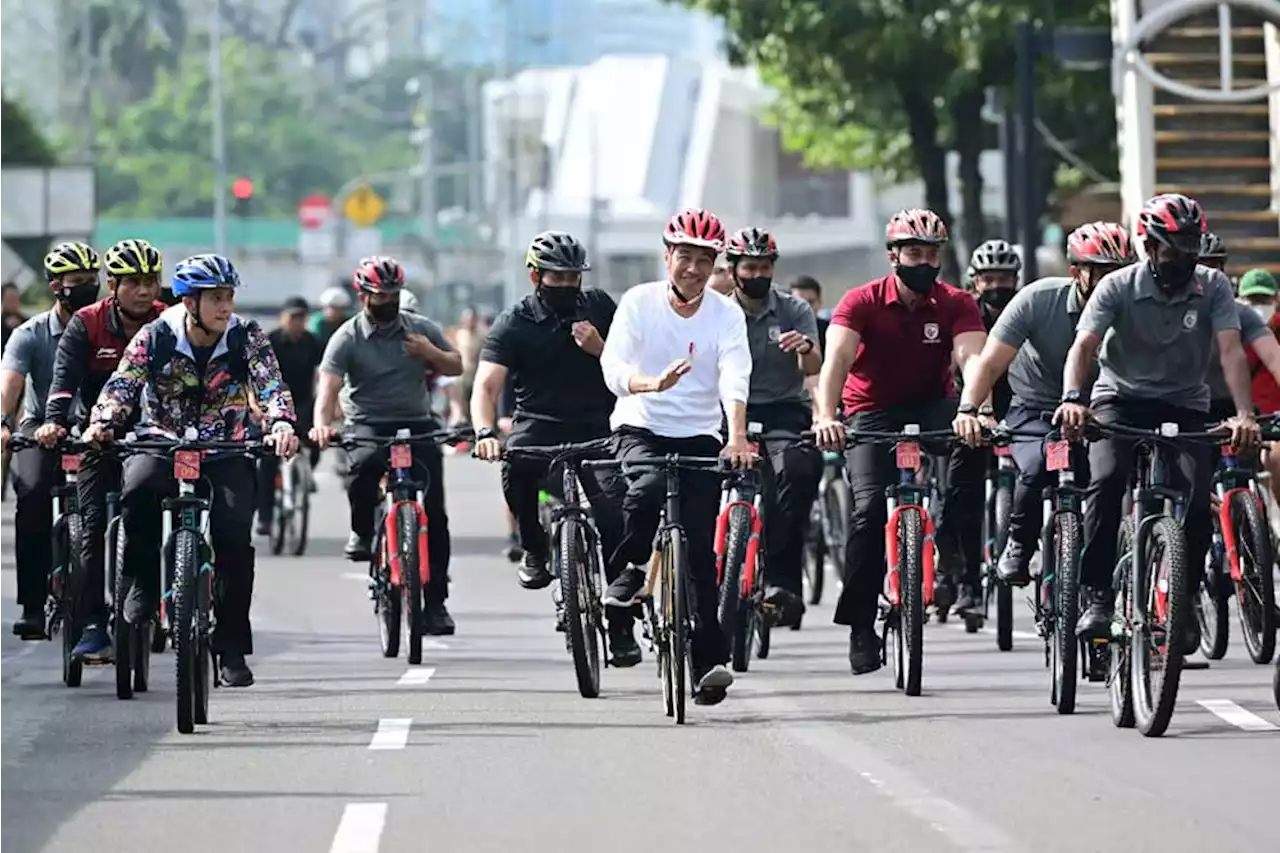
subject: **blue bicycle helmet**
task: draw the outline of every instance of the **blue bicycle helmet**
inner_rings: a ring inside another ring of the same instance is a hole
[[[177,265],[173,275],[173,294],[178,297],[196,295],[197,291],[220,288],[237,288],[240,284],[240,278],[232,263],[225,257],[214,254],[201,254],[186,258]]]

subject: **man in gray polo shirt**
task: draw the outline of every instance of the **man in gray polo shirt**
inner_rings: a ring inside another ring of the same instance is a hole
[[[997,379],[1007,371],[1012,397],[1004,423],[1013,430],[1047,435],[1052,427],[1045,413],[1055,410],[1062,396],[1062,372],[1082,312],[1095,286],[1106,275],[1137,260],[1127,232],[1119,223],[1093,222],[1074,230],[1066,240],[1071,277],[1046,277],[1023,288],[1006,307],[992,329],[980,359],[973,361],[954,426],[959,436],[974,447],[982,442],[982,425],[975,414]],[[1051,482],[1045,465],[1042,440],[1025,439],[1010,446],[1019,472],[1005,547],[997,571],[1004,582],[1020,586],[1029,582],[1029,564],[1038,544],[1042,517],[1041,491]],[[1076,453],[1075,460],[1083,470],[1084,453]],[[1091,387],[1096,370],[1090,373],[1085,387]],[[1084,480],[1084,470],[1076,472]]]
[[[363,310],[340,326],[329,339],[321,362],[311,438],[323,449],[332,441],[335,403],[340,400],[342,413],[352,435],[389,437],[402,428],[417,434],[439,430],[440,424],[428,404],[427,372],[453,377],[462,373],[461,357],[448,342],[438,324],[418,314],[400,311],[399,295],[404,285],[404,270],[391,258],[377,256],[364,259],[353,276]],[[445,605],[451,544],[445,504],[441,450],[433,441],[412,443],[413,479],[426,485],[423,506],[428,518],[428,549],[430,557],[430,581],[424,593],[424,630],[431,634],[453,634],[454,624]],[[369,446],[349,450],[346,483],[349,498],[351,533],[346,549],[347,558],[358,561],[370,560],[380,479],[387,470],[389,449]]]
[[[1176,422],[1182,431],[1202,431],[1209,414],[1209,391],[1205,378],[1214,341],[1237,414],[1229,422],[1235,447],[1255,446],[1261,436],[1253,417],[1249,374],[1230,282],[1221,272],[1196,265],[1205,219],[1198,203],[1184,196],[1170,194],[1149,199],[1139,216],[1139,230],[1148,259],[1107,276],[1099,285],[1082,314],[1063,375],[1064,394],[1057,415],[1068,435],[1077,432],[1091,414],[1083,396],[1094,355],[1100,351],[1100,371],[1092,390],[1092,414],[1098,421],[1154,430],[1164,422]],[[1109,634],[1114,600],[1112,578],[1122,501],[1132,469],[1133,442],[1107,438],[1090,444],[1091,481],[1085,512],[1081,580],[1091,590],[1091,605],[1076,627],[1086,637]],[[1206,445],[1186,445],[1177,468],[1189,497],[1185,523],[1188,565],[1202,568],[1212,529],[1209,508],[1210,457]],[[1199,642],[1196,620],[1190,618],[1184,649],[1189,654]],[[1190,583],[1199,583],[1198,572],[1188,572]]]
[[[31,318],[14,330],[0,364],[0,397],[3,401],[3,424],[0,428],[0,444],[6,444],[15,428],[29,438],[42,423],[59,339],[75,311],[97,300],[100,262],[97,252],[86,244],[70,242],[55,245],[44,260],[45,274],[56,300],[54,307]],[[14,527],[18,601],[23,613],[15,622],[13,632],[24,639],[43,639],[45,631],[43,608],[48,592],[47,575],[51,564],[52,520],[51,490],[61,479],[58,455],[34,446],[15,453],[10,463],[16,501]],[[20,423],[14,424],[20,400],[23,408]]]
[[[758,228],[744,228],[729,237],[725,253],[734,286],[731,296],[743,309],[753,363],[747,408],[747,422],[759,423],[765,431],[798,434],[812,425],[812,410],[804,377],[819,373],[822,361],[815,314],[804,300],[772,288],[773,267],[777,256],[776,242],[768,232]],[[761,451],[768,451],[768,462],[764,467],[765,541],[771,586],[766,590],[766,604],[776,608],[780,625],[797,625],[804,611],[801,564],[810,511],[823,471],[822,455],[813,447],[791,446],[791,442],[779,441]]]

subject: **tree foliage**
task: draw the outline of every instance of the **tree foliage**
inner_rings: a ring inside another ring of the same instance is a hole
[[[983,122],[982,109],[988,87],[1007,91],[1013,83],[1017,21],[1053,19],[1049,0],[935,0],[928,2],[905,0],[684,0],[685,4],[720,16],[730,33],[730,58],[757,65],[764,81],[780,93],[773,113],[787,147],[803,152],[808,165],[876,170],[894,180],[918,175],[925,184],[926,203],[951,223],[945,166],[947,150],[959,152],[964,241],[971,246],[986,236],[981,203],[980,152],[995,145],[995,128]],[[1072,140],[1081,104],[1093,104],[1105,112],[1114,110],[1109,91],[1095,81],[1061,83],[1065,75],[1053,75],[1045,91],[1051,101],[1041,118],[1065,123],[1058,133]],[[1087,0],[1072,14],[1075,21],[1106,11],[1105,1]],[[1113,147],[1104,145],[1089,153],[1114,163]],[[1106,121],[1084,130],[1106,132]]]
[[[377,125],[352,119],[345,110],[329,106],[330,93],[317,91],[281,64],[283,55],[235,38],[223,39],[223,83],[226,144],[230,176],[247,176],[255,182],[255,215],[292,215],[300,198],[313,191],[332,192],[346,181],[364,173],[411,166],[415,154],[406,134],[390,134]],[[213,194],[212,110],[206,48],[185,50],[176,67],[158,69],[154,87],[145,98],[118,108],[100,107],[99,125],[100,207],[106,217],[171,217],[211,215]]]
[[[2,104],[2,126],[0,126],[0,144],[2,151],[0,158],[4,165],[25,166],[44,166],[53,165],[56,161],[53,149],[33,123],[27,111],[22,104],[10,100],[8,96],[3,96],[0,100]]]

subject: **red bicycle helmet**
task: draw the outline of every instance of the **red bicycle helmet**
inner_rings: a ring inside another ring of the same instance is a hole
[[[945,244],[949,239],[947,227],[940,217],[933,210],[913,208],[901,210],[890,219],[886,227],[885,239],[887,249],[906,243],[921,243],[933,245]]]
[[[353,285],[356,290],[371,293],[397,293],[404,287],[405,275],[403,268],[396,260],[387,256],[370,256],[361,260],[353,274]]]
[[[741,229],[730,236],[726,244],[725,251],[726,258],[732,261],[745,257],[756,257],[777,260],[778,252],[776,241],[768,231],[757,227],[749,227]]]
[[[680,211],[671,218],[664,229],[663,238],[665,246],[688,245],[709,248],[718,253],[724,249],[725,237],[725,230],[719,219],[712,212],[702,209],[691,208]]]
[[[1185,253],[1198,253],[1202,234],[1207,230],[1206,217],[1199,203],[1192,198],[1179,194],[1162,194],[1149,199],[1144,205],[1137,219],[1137,234],[1140,239],[1151,239]]]
[[[1071,232],[1067,239],[1067,259],[1073,264],[1126,265],[1133,263],[1138,259],[1128,232],[1120,223],[1096,221],[1081,226]]]

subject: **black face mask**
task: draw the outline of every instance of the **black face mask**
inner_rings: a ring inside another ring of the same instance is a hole
[[[65,288],[59,293],[57,299],[73,313],[78,310],[92,304],[97,300],[98,288],[97,284],[90,285],[86,284],[73,287]]]
[[[1011,302],[1015,294],[1014,289],[1001,287],[999,288],[989,288],[979,294],[979,302],[990,310],[998,312],[1002,310]]]
[[[914,266],[899,265],[896,270],[896,274],[906,287],[915,293],[923,295],[929,293],[936,282],[941,267],[923,264]]]
[[[565,286],[555,287],[540,285],[537,289],[537,297],[550,313],[561,319],[572,317],[577,311],[580,288],[576,286]]]
[[[763,299],[769,294],[772,283],[772,276],[755,276],[757,277],[741,278],[738,279],[738,284],[745,296],[751,299]]]
[[[1186,288],[1194,276],[1198,256],[1182,254],[1175,256],[1172,260],[1158,262],[1149,261],[1150,267],[1161,290],[1167,293],[1177,292]]]
[[[399,302],[393,301],[381,304],[375,304],[371,302],[366,304],[366,310],[375,323],[382,324],[386,324],[391,322],[400,314]]]

